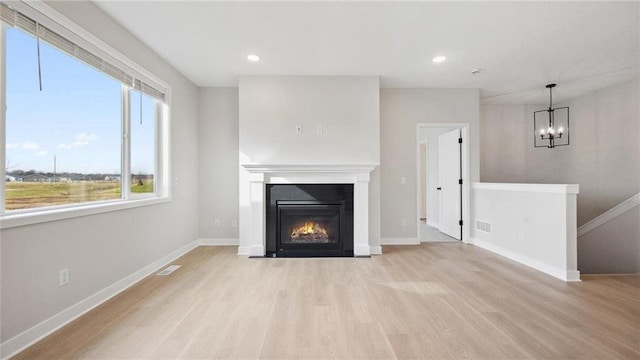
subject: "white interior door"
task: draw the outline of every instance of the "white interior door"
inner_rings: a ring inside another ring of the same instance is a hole
[[[458,181],[461,179],[460,168],[460,147],[459,140],[461,130],[457,129],[440,135],[438,144],[439,154],[439,173],[440,181],[439,185],[440,191],[439,231],[460,241],[461,233],[459,222],[461,215],[461,196],[460,192],[461,186]]]

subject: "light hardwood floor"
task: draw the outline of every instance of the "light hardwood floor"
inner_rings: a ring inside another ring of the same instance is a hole
[[[456,243],[435,243],[412,246],[384,246],[384,255],[371,258],[248,259],[236,255],[236,247],[200,247],[174,262],[183,266],[170,276],[151,276],[18,355],[16,359],[209,359],[242,359],[265,358],[275,359],[330,358],[357,359],[636,359],[640,358],[640,277],[587,277],[580,283],[566,283],[473,246]]]

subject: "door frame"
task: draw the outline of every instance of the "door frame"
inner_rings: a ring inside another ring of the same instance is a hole
[[[425,175],[425,186],[423,189],[420,184],[417,186],[424,191],[418,194],[420,201],[422,201],[422,197],[426,198],[425,199],[425,218],[428,223],[428,207],[429,203],[426,189],[427,190],[429,186],[428,174],[429,152],[428,148],[429,146],[429,140],[427,139],[421,140],[423,141],[418,140],[418,165],[421,166],[420,161],[421,151],[420,147],[424,144],[426,147],[425,161],[426,173],[427,174],[422,174],[421,167],[417,170],[420,177],[418,179],[419,182],[423,175]],[[420,238],[420,233],[418,233],[418,241]],[[420,213],[419,211],[418,216],[420,222]],[[421,210],[421,203],[420,208]]]
[[[470,165],[470,123],[418,123],[416,127],[416,192],[417,190],[416,203],[417,235],[418,240],[420,240],[420,224],[419,217],[421,204],[422,190],[420,184],[420,128],[442,128],[461,129],[463,141],[462,146],[462,176],[463,180],[462,191],[462,218],[463,222],[462,233],[462,237],[461,241],[466,244],[471,243],[470,231],[471,227],[470,214],[471,214],[470,197],[471,192]]]

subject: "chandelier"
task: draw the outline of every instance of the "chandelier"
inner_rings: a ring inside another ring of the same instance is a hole
[[[569,107],[565,107],[553,108],[552,99],[552,90],[557,84],[549,84],[545,87],[549,89],[549,105],[548,109],[536,111],[534,113],[534,147],[540,147],[553,148],[557,146],[562,146],[569,145]]]

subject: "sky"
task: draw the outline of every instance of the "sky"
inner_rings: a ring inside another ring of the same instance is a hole
[[[52,173],[55,155],[57,172],[96,173],[121,174],[121,83],[41,41],[40,46],[42,78],[42,93],[39,89],[36,39],[14,27],[6,30],[6,100],[7,104],[6,123],[6,158],[8,170],[33,170]],[[154,172],[154,100],[146,95],[142,95],[142,116],[140,112],[140,93],[131,89],[131,170],[133,174],[146,174]]]

